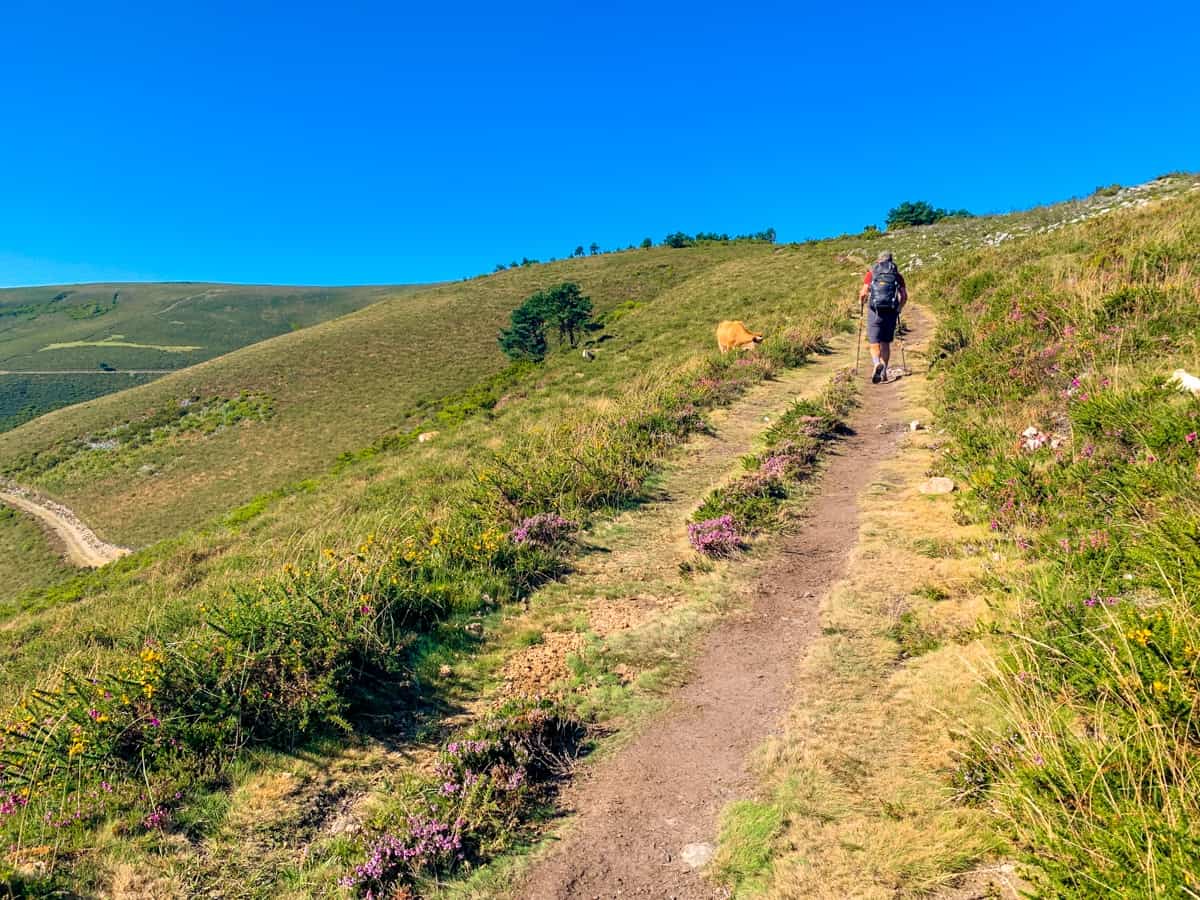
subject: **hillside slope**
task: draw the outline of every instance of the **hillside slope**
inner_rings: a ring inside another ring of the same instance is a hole
[[[136,547],[172,534],[290,483],[326,471],[342,452],[359,450],[416,412],[418,405],[459,391],[503,369],[507,362],[496,346],[495,334],[525,296],[560,280],[578,280],[601,313],[620,304],[646,302],[663,290],[734,256],[766,252],[741,245],[683,252],[656,250],[589,258],[508,271],[490,277],[401,294],[332,321],[267,340],[136,388],[53,413],[0,436],[0,469],[15,481],[31,485],[66,504],[107,541]],[[201,433],[189,428],[133,450],[112,429],[175,409],[193,399],[203,404],[233,401],[244,393],[260,398],[263,413],[238,419],[238,426]]]
[[[184,283],[101,283],[2,289],[0,293],[0,432],[46,412],[152,380],[161,372],[177,370],[255,342],[332,319],[383,298],[410,290],[409,286],[324,288]]]

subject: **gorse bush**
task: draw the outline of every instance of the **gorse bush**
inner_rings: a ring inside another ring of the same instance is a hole
[[[1035,239],[1040,243],[979,254],[943,269],[928,284],[942,311],[936,367],[941,420],[955,437],[946,465],[970,487],[962,512],[989,524],[1027,564],[1008,589],[1022,600],[1003,678],[996,685],[1010,723],[1002,735],[978,734],[956,778],[963,796],[985,801],[1002,810],[1048,896],[1194,896],[1200,894],[1200,799],[1192,785],[1200,757],[1200,486],[1200,400],[1169,386],[1164,376],[1179,364],[1196,371],[1200,326],[1200,204],[1189,198],[1157,211],[1091,222],[1070,241],[1060,236]]]

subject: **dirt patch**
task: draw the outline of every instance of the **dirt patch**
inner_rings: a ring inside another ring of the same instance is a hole
[[[568,791],[564,803],[578,817],[569,832],[544,857],[514,894],[523,898],[644,897],[709,898],[726,896],[680,858],[685,846],[714,840],[717,814],[727,802],[751,791],[754,782],[746,758],[777,727],[792,698],[791,684],[796,667],[817,627],[818,598],[843,574],[846,558],[858,535],[857,495],[899,443],[901,432],[888,427],[901,408],[897,385],[867,386],[861,406],[850,419],[852,434],[837,447],[811,500],[805,518],[782,544],[783,551],[748,585],[749,609],[727,620],[704,639],[688,683],[677,692],[669,712],[619,754]]]
[[[566,682],[572,674],[567,660],[582,649],[584,642],[583,636],[577,633],[549,632],[542,636],[541,641],[515,654],[504,666],[502,674],[503,684],[499,692],[501,697],[530,696],[545,696],[551,693],[554,687]]]
[[[646,595],[627,598],[596,600],[588,604],[588,617],[591,630],[603,638],[619,632],[635,629],[651,620],[659,610],[672,604],[672,598],[662,598]]]

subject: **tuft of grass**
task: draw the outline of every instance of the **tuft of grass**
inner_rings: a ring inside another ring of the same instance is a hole
[[[899,658],[904,659],[914,658],[937,649],[941,642],[941,638],[926,626],[915,611],[909,609],[901,611],[896,617],[894,623],[887,631],[887,635],[899,645]]]
[[[734,897],[752,896],[763,892],[769,884],[775,844],[783,829],[784,821],[782,811],[774,803],[743,800],[731,804],[722,812],[719,831],[720,852],[713,864],[715,878],[732,888]]]
[[[918,596],[932,603],[936,603],[943,602],[949,599],[951,595],[946,589],[934,584],[926,583],[918,587],[913,593]]]

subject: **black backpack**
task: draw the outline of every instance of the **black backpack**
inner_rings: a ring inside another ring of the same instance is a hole
[[[886,260],[876,264],[872,269],[872,277],[869,290],[869,306],[874,311],[896,311],[899,306],[899,289],[900,273],[892,260]]]

